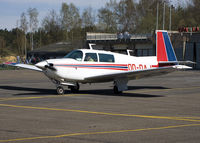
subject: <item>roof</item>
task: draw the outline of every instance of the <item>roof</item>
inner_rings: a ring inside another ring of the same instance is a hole
[[[40,48],[35,49],[32,51],[29,52],[32,53],[42,53],[46,52],[44,53],[60,52],[64,52],[66,53],[72,50],[73,49],[74,49],[73,45],[70,43],[64,42],[60,42],[58,43],[50,44],[42,47]]]

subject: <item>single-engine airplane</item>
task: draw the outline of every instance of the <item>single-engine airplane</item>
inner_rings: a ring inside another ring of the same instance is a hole
[[[155,76],[168,73],[174,71],[178,69],[186,69],[191,67],[183,65],[179,65],[184,62],[178,62],[169,37],[167,31],[161,30],[156,30],[156,56],[136,57],[130,55],[129,50],[127,55],[106,51],[100,50],[96,50],[92,49],[92,44],[89,45],[91,49],[78,49],[71,52],[64,57],[60,59],[51,59],[40,62],[34,65],[30,65],[17,63],[9,63],[8,65],[14,66],[37,71],[42,72],[54,83],[56,84],[57,92],[59,95],[64,94],[64,86],[68,86],[72,92],[79,92],[79,83],[90,83],[107,82],[114,81],[114,87],[113,89],[116,94],[128,89],[127,86],[127,81],[151,76]]]

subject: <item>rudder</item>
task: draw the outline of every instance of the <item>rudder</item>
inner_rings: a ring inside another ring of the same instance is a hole
[[[167,31],[161,30],[157,30],[156,33],[156,41],[157,57],[157,61],[160,62],[176,62],[177,60],[174,50],[172,46],[171,41],[168,35]]]

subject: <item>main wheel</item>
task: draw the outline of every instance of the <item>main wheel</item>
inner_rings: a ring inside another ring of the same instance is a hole
[[[115,95],[116,94],[121,94],[122,92],[123,91],[119,91],[117,86],[115,85],[113,89]]]
[[[77,82],[76,86],[72,86],[68,87],[70,88],[72,93],[78,93],[79,92],[79,88],[80,88],[79,84]]]
[[[65,91],[63,87],[62,86],[58,86],[57,89],[58,96],[59,95],[63,95]]]

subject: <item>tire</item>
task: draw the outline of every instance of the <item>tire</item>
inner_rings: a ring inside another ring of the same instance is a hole
[[[58,86],[57,89],[57,94],[59,95],[63,95],[65,91],[63,87],[62,86]]]
[[[114,92],[114,94],[121,94],[122,92],[123,91],[119,91],[117,86],[114,86],[113,90]]]

